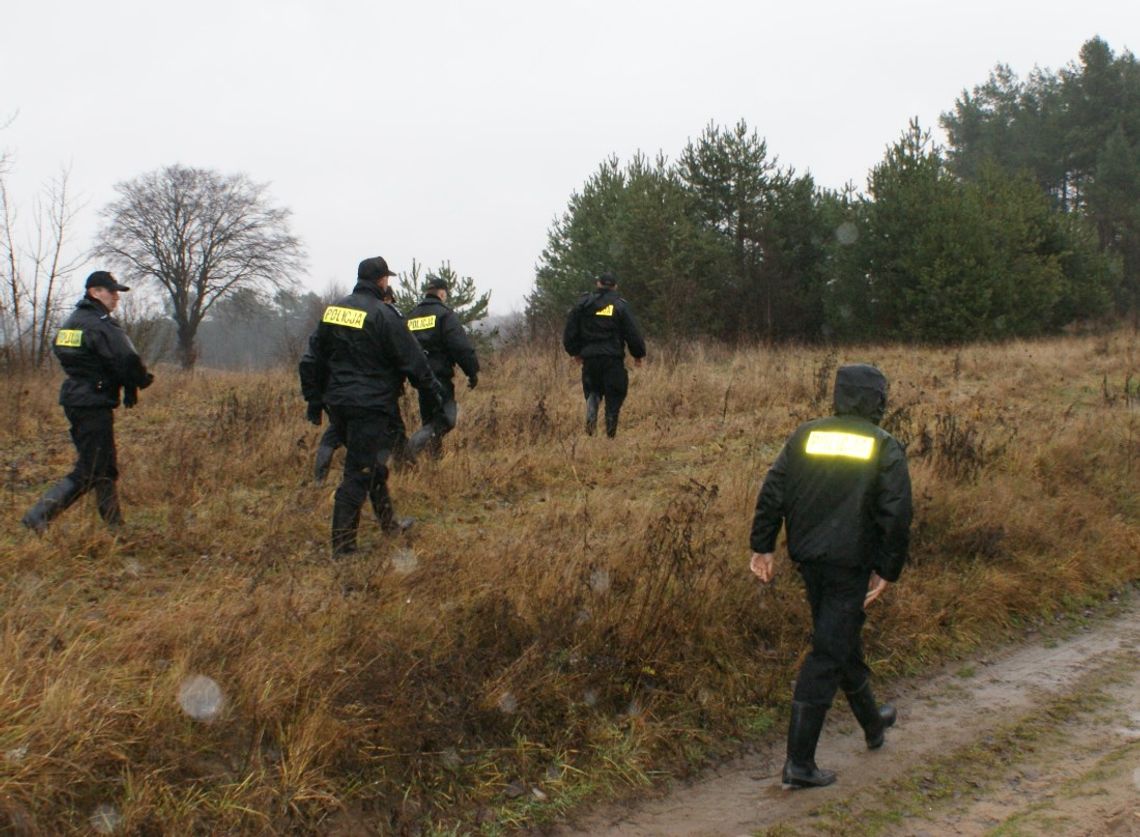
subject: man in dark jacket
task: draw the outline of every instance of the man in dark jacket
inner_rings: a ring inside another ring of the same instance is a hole
[[[838,369],[834,395],[834,416],[802,424],[789,438],[768,473],[758,497],[751,535],[751,570],[766,584],[774,576],[774,545],[782,522],[786,526],[788,551],[803,579],[813,619],[812,649],[801,668],[795,685],[783,783],[803,787],[828,785],[835,780],[835,773],[817,768],[813,758],[823,722],[837,689],[841,686],[872,750],[883,745],[885,729],[893,724],[897,715],[891,706],[878,707],[869,686],[870,670],[864,662],[861,639],[866,607],[900,576],[907,555],[912,508],[909,474],[903,446],[878,425],[885,411],[888,381],[876,367],[855,364]]]
[[[327,307],[299,367],[302,394],[308,404],[307,417],[318,426],[326,408],[337,435],[347,445],[342,482],[335,493],[332,523],[332,548],[335,556],[355,552],[360,511],[366,497],[370,499],[383,531],[390,534],[404,530],[411,521],[397,521],[387,486],[386,452],[392,450],[398,413],[398,399],[405,377],[430,399],[440,400],[441,389],[416,341],[412,338],[403,319],[382,300],[392,272],[383,258],[374,256],[359,263],[357,284],[349,296]]]
[[[114,431],[114,410],[119,404],[121,391],[124,407],[131,408],[137,403],[138,391],[150,385],[153,380],[128,337],[111,315],[118,305],[119,293],[130,290],[106,271],[94,271],[85,282],[85,294],[57,334],[53,349],[67,376],[61,388],[59,401],[70,424],[70,431],[78,456],[72,472],[51,487],[22,518],[23,525],[42,535],[52,519],[90,490],[94,490],[100,516],[109,526],[118,527],[123,521],[116,485],[118,475]]]
[[[568,315],[563,336],[564,349],[582,365],[582,382],[586,405],[586,433],[592,436],[595,432],[599,405],[604,398],[606,435],[612,438],[616,435],[620,411],[628,390],[628,373],[624,365],[625,350],[627,346],[636,366],[640,366],[646,354],[644,339],[626,301],[618,295],[616,279],[609,272],[597,277],[595,290],[582,296]]]
[[[455,428],[458,412],[453,381],[455,364],[459,366],[467,378],[468,388],[474,389],[478,382],[479,364],[475,350],[455,312],[445,304],[448,296],[447,282],[441,278],[433,276],[426,282],[424,299],[408,314],[408,327],[425,353],[433,373],[444,388],[443,406],[437,408],[433,401],[420,394],[419,403],[422,428],[411,436],[408,446],[409,455],[414,458],[425,447],[429,448],[433,456],[438,458],[442,451],[442,437]]]
[[[327,477],[332,465],[334,452],[345,444],[337,434],[336,428],[331,423],[322,435],[319,442],[314,464],[314,481],[316,485],[322,485]],[[393,417],[394,425],[392,432],[393,449],[390,453],[397,467],[406,462],[406,454],[407,442],[406,429],[398,409]],[[392,287],[383,289],[382,298],[389,308],[402,319],[404,318],[394,303],[395,297]]]

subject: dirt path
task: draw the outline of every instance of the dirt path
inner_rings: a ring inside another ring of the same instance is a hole
[[[900,719],[882,750],[869,753],[841,697],[829,715],[817,756],[819,763],[838,772],[840,781],[828,788],[797,792],[781,787],[782,743],[727,765],[660,798],[596,812],[560,833],[564,835],[697,835],[701,837],[749,835],[849,834],[936,835],[965,834],[1140,835],[1140,601],[1136,596],[1114,616],[1099,617],[1062,639],[1041,639],[970,661],[951,664],[938,674],[883,690],[899,709]]]

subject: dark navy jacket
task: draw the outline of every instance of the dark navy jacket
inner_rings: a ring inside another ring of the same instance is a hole
[[[59,402],[64,407],[118,407],[121,389],[135,390],[145,388],[151,380],[146,368],[130,340],[119,324],[98,300],[84,296],[56,334],[53,350],[67,375],[61,388]]]
[[[458,317],[451,308],[433,294],[426,294],[423,299],[409,314],[407,320],[408,328],[419,343],[427,357],[432,372],[442,380],[451,380],[454,374],[454,367],[457,363],[468,378],[477,376],[480,368],[475,349],[471,343]]]
[[[563,345],[568,354],[584,358],[603,357],[624,358],[626,345],[632,357],[643,358],[646,354],[644,339],[627,302],[614,290],[599,289],[582,296],[568,315],[563,336]]]

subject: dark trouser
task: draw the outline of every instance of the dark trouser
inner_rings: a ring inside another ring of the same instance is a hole
[[[624,358],[604,356],[605,357],[584,357],[582,368],[582,381],[584,396],[587,401],[587,420],[590,425],[595,421],[598,401],[604,399],[606,428],[608,436],[615,436],[620,412],[628,391],[628,373],[624,365]]]
[[[804,582],[813,620],[812,649],[799,671],[794,692],[794,701],[825,708],[830,706],[838,688],[853,692],[861,688],[868,680],[870,673],[863,656],[861,633],[865,618],[863,604],[871,572],[863,568],[850,568],[810,563],[802,563],[797,565]]]
[[[438,458],[442,453],[442,437],[451,431],[457,424],[458,407],[455,398],[455,387],[451,378],[436,375],[443,388],[443,401],[440,407],[436,406],[435,399],[427,396],[422,392],[418,392],[420,413],[422,426],[412,436],[408,444],[409,454],[414,459],[425,447],[433,457]]]
[[[71,472],[48,490],[44,496],[24,517],[24,524],[42,532],[47,523],[89,491],[95,490],[100,515],[108,524],[116,525],[122,522],[116,487],[118,474],[114,432],[114,413],[111,407],[63,407],[70,426],[70,434],[77,450],[77,460]]]
[[[331,420],[319,442],[314,465],[314,477],[317,484],[323,483],[330,469],[334,452],[345,444]],[[390,449],[380,451],[385,463],[390,456],[398,467],[406,462],[408,441],[404,424],[398,408],[391,419],[394,425],[392,429],[392,445]]]
[[[328,408],[332,428],[346,446],[343,478],[334,495],[332,538],[333,549],[336,554],[355,550],[360,511],[366,498],[370,500],[382,529],[389,531],[396,525],[387,483],[388,470],[384,460],[395,447],[397,422],[397,405],[382,410],[333,405]]]

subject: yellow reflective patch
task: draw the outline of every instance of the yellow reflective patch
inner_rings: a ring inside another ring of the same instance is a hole
[[[81,347],[83,331],[81,330],[64,329],[59,332],[54,345],[65,347]]]
[[[605,307],[595,312],[595,316],[601,316],[612,317],[614,314],[614,308],[613,304],[610,304]]]
[[[805,447],[805,454],[816,456],[830,456],[856,459],[867,461],[873,456],[875,438],[856,434],[841,432],[812,431],[809,435]]]
[[[410,331],[428,330],[435,327],[436,321],[436,315],[419,317],[408,320],[408,327]]]
[[[335,306],[329,306],[325,311],[321,321],[333,325],[340,325],[358,329],[362,329],[367,315],[367,311]]]

